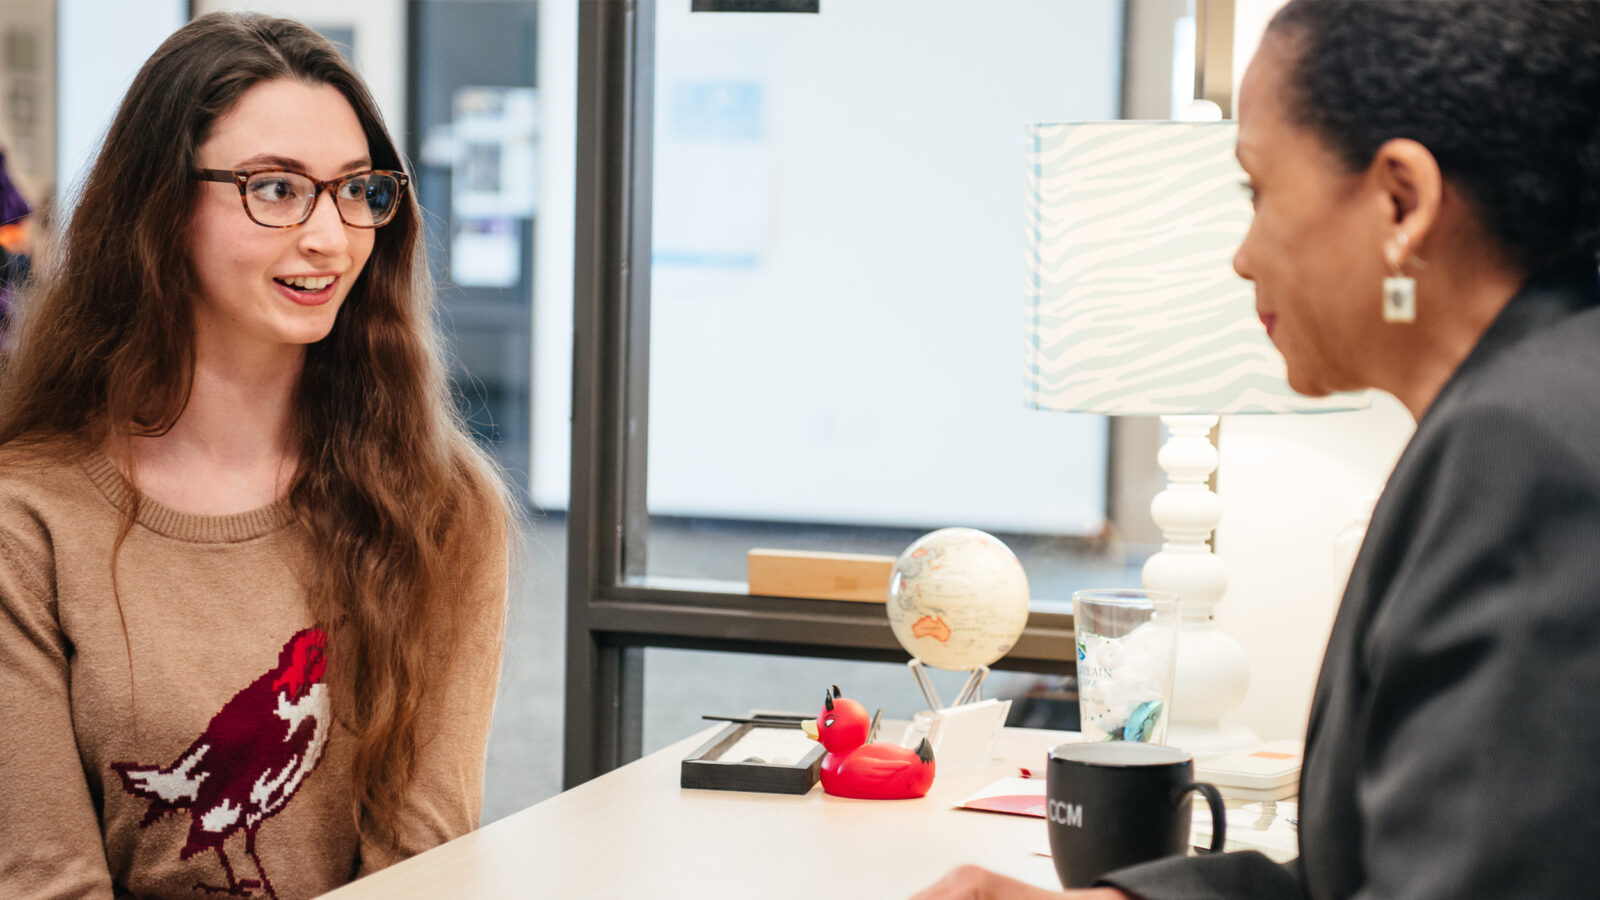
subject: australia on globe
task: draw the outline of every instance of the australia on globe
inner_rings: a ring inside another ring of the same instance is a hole
[[[980,530],[960,527],[939,529],[918,539],[901,553],[892,572],[886,606],[888,618],[896,638],[911,655],[927,665],[949,670],[969,670],[990,665],[1011,650],[1028,620],[1030,594],[1026,576],[1018,559],[1000,540]]]

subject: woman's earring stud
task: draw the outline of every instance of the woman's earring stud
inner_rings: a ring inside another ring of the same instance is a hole
[[[1393,265],[1393,276],[1384,279],[1383,284],[1382,312],[1384,321],[1394,323],[1413,323],[1416,318],[1416,284],[1414,278],[1404,275],[1398,265]],[[1406,234],[1402,231],[1397,239],[1403,254],[1407,239]]]

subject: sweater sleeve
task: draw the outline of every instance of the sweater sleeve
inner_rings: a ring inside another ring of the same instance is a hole
[[[48,534],[35,517],[0,500],[0,723],[0,852],[0,895],[12,900],[42,900],[46,898],[111,898],[112,885],[97,816],[78,751],[71,712],[69,688],[70,643],[59,624]]]
[[[477,829],[481,812],[488,738],[498,682],[506,616],[508,563],[506,530],[497,524],[476,548],[476,563],[463,566],[462,588],[456,600],[464,605],[459,646],[448,671],[421,714],[421,735],[415,772],[405,798],[397,845],[392,846],[369,839],[362,840],[358,878]]]

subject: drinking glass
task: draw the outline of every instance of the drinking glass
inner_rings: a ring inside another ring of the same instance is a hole
[[[1119,589],[1077,591],[1073,595],[1082,740],[1087,741],[1134,741],[1159,743],[1164,740],[1168,723],[1179,626],[1179,603],[1176,595],[1160,591]]]

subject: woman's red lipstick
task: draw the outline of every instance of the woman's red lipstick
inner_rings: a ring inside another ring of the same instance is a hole
[[[1270,338],[1274,329],[1276,318],[1276,314],[1268,313],[1257,313]]]

